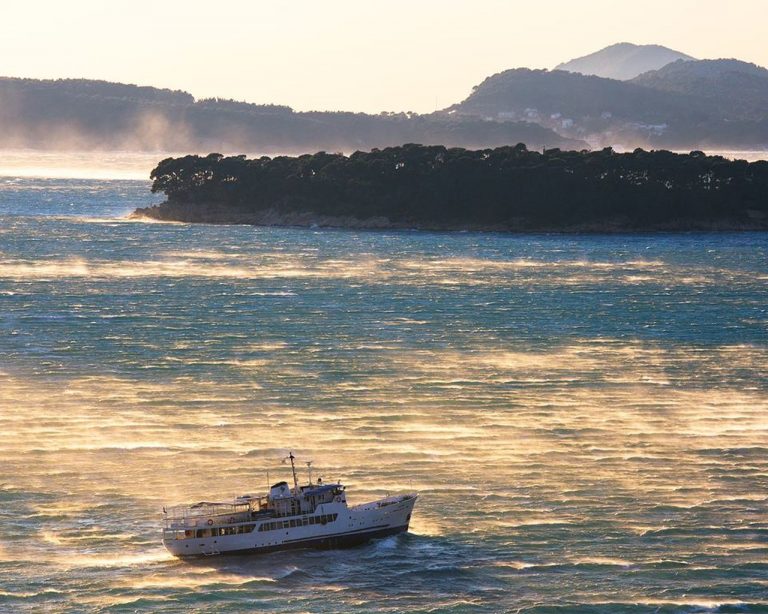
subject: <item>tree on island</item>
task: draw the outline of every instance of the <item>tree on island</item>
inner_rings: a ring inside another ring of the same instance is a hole
[[[503,230],[547,230],[589,228],[637,229],[674,228],[768,228],[768,162],[733,161],[696,151],[686,154],[638,149],[630,153],[618,153],[609,148],[597,151],[529,150],[524,144],[480,150],[409,144],[346,155],[321,152],[301,156],[248,159],[244,156],[196,155],[164,159],[152,172],[152,191],[167,194],[167,203],[140,212],[158,218],[191,221],[259,223],[265,211],[281,214],[309,213],[330,218],[385,219],[394,227],[447,228],[493,228]]]

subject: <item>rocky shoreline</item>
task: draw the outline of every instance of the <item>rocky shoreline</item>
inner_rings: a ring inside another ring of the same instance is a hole
[[[272,208],[256,211],[238,211],[220,204],[190,204],[165,202],[151,207],[136,209],[128,218],[168,222],[221,225],[246,225],[272,227],[314,228],[360,230],[402,230],[460,232],[554,233],[601,233],[610,234],[656,232],[727,232],[768,231],[768,219],[757,215],[748,221],[740,220],[683,220],[651,225],[637,225],[624,220],[615,219],[594,223],[558,226],[536,224],[524,219],[518,219],[506,224],[453,224],[444,222],[414,223],[394,222],[383,216],[362,219],[351,216],[338,216],[324,215],[306,211],[282,211]]]

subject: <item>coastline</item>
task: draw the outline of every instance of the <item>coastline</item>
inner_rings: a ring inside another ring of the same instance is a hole
[[[272,227],[353,230],[385,230],[439,232],[482,232],[519,234],[542,233],[577,234],[581,233],[610,234],[660,232],[768,232],[768,218],[756,218],[748,222],[741,220],[687,220],[671,221],[660,224],[638,225],[619,219],[609,219],[601,222],[570,225],[542,225],[523,219],[517,219],[507,224],[475,224],[440,222],[397,222],[381,216],[360,219],[353,216],[338,216],[324,215],[307,211],[280,211],[274,208],[248,212],[239,212],[220,204],[196,204],[172,203],[167,201],[158,205],[137,209],[129,215],[129,219],[181,223],[221,225],[244,225]]]
[[[582,233],[768,231],[768,162],[729,161],[696,151],[683,155],[665,151],[617,153],[610,149],[595,151],[528,150],[522,142],[514,146],[478,151],[413,144],[347,155],[322,152],[295,157],[247,159],[244,155],[227,157],[216,153],[163,159],[151,173],[153,193],[165,193],[165,203],[135,211],[135,215],[159,221],[194,223],[384,230],[462,231],[524,233]]]

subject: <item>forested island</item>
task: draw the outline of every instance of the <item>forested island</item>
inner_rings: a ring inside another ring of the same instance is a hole
[[[300,156],[248,159],[244,156],[192,155],[162,160],[151,174],[153,192],[166,194],[166,203],[135,211],[134,216],[160,220],[203,223],[451,230],[479,230],[525,232],[619,232],[673,230],[768,230],[768,161],[749,162],[706,155],[698,150],[688,154],[638,150],[620,154],[609,148],[597,151],[529,150],[524,144],[478,150],[409,144],[347,155],[322,152]]]

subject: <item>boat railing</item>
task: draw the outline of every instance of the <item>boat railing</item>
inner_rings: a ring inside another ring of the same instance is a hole
[[[165,509],[165,528],[198,527],[226,524],[235,524],[249,521],[251,517],[251,506],[247,503],[237,503],[233,504],[223,503],[201,503],[190,506],[180,506]]]

